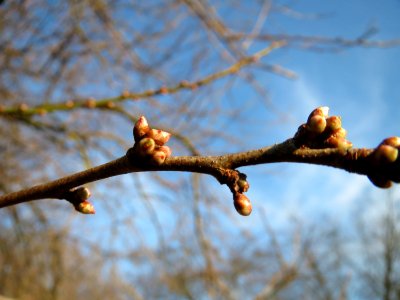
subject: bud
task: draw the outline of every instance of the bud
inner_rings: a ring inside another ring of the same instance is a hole
[[[329,107],[323,106],[324,107],[319,107],[313,110],[310,114],[308,118],[308,120],[314,116],[320,116],[326,118],[328,117]]]
[[[82,201],[88,199],[91,195],[91,194],[90,190],[86,187],[82,186],[83,187],[79,187],[71,191],[73,193],[74,197],[80,201]]]
[[[330,148],[337,148],[341,150],[347,150],[349,149],[353,146],[351,142],[341,137],[338,137],[332,136],[330,137],[324,141],[325,145]]]
[[[239,179],[237,182],[237,184],[239,188],[239,192],[247,192],[249,189],[249,183],[244,179]]]
[[[151,154],[154,150],[156,145],[154,140],[151,138],[144,138],[139,141],[139,149],[140,153],[146,155]]]
[[[340,127],[340,128],[335,130],[335,131],[332,132],[331,136],[339,138],[345,138],[347,134],[347,132],[344,128]]]
[[[165,146],[159,146],[155,149],[158,151],[161,151],[165,153],[166,157],[167,158],[171,156],[172,152],[170,148],[171,147]]]
[[[233,198],[234,200],[234,206],[236,210],[240,215],[247,216],[251,214],[252,210],[252,206],[250,200],[244,194],[240,193],[235,193]]]
[[[326,118],[326,128],[331,132],[333,132],[341,128],[341,118],[338,116],[333,116]]]
[[[97,104],[95,99],[93,98],[88,98],[85,102],[85,107],[90,108],[90,109],[95,108]]]
[[[400,137],[393,136],[395,137],[391,137],[384,139],[386,140],[383,140],[381,144],[386,145],[387,145],[398,148],[399,146],[400,148]]]
[[[84,214],[95,214],[95,210],[93,204],[91,202],[84,200],[86,201],[83,201],[74,206],[77,211]]]
[[[150,129],[150,128],[146,119],[144,116],[140,116],[137,122],[135,123],[133,131],[134,138],[137,143]]]
[[[391,163],[395,162],[398,156],[398,149],[395,148],[391,146],[383,144],[381,144],[374,150],[373,155],[374,158],[376,162],[381,163]]]
[[[390,188],[392,184],[392,182],[384,177],[380,175],[376,174],[372,174],[374,175],[368,175],[369,180],[376,186],[380,188]]]
[[[152,162],[156,165],[160,165],[164,162],[166,158],[166,154],[162,151],[157,150],[156,152],[155,150],[151,156],[151,162]]]
[[[170,133],[157,129],[151,129],[147,132],[146,136],[152,138],[156,143],[156,144],[161,146],[165,144],[169,139],[171,135]]]
[[[326,120],[323,116],[317,115],[315,115],[308,119],[307,124],[307,129],[312,132],[319,134],[323,132],[325,130],[326,126]]]

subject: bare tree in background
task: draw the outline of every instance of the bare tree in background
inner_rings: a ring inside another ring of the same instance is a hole
[[[267,60],[252,60],[252,48],[267,47],[274,42],[284,42],[285,46],[313,51],[337,51],[356,46],[380,48],[399,45],[399,40],[379,41],[373,39],[374,29],[368,29],[353,39],[271,33],[262,25],[271,14],[303,15],[277,1],[254,1],[251,6],[242,1],[107,1],[103,0],[33,1],[4,1],[0,9],[0,191],[4,194],[119,157],[132,145],[131,130],[133,122],[141,115],[174,133],[173,146],[175,155],[222,153],[243,148],[239,136],[253,137],[251,128],[235,127],[232,121],[246,119],[246,111],[256,106],[284,119],[284,115],[278,113],[263,84],[257,80],[257,74],[268,72],[293,79],[297,74]],[[294,294],[317,299],[345,299],[347,276],[338,262],[343,257],[339,250],[324,261],[320,259],[332,248],[314,248],[316,241],[297,225],[290,236],[293,240],[280,241],[270,226],[265,224],[265,241],[236,226],[230,202],[226,203],[214,190],[210,182],[196,174],[163,174],[155,172],[108,180],[93,187],[103,214],[97,224],[67,211],[63,202],[45,201],[6,208],[0,211],[0,294],[19,299],[186,299],[237,299],[251,295],[258,299],[270,299],[278,294],[283,299],[293,299]],[[252,90],[252,96],[244,102],[235,90],[239,82]],[[396,283],[390,278],[384,282],[388,297],[381,299],[394,299]],[[219,130],[227,127],[236,131],[235,135]],[[292,247],[294,255],[289,257],[285,252]],[[257,125],[251,119],[246,124]]]

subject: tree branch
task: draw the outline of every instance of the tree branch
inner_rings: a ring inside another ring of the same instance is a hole
[[[241,210],[236,207],[236,202],[244,200],[250,206],[249,200],[242,194],[250,188],[245,175],[236,170],[240,167],[261,164],[286,162],[314,164],[338,168],[350,172],[368,176],[371,181],[379,187],[386,188],[390,186],[391,181],[400,182],[400,161],[398,157],[398,150],[400,146],[400,138],[394,137],[386,139],[374,149],[356,148],[351,148],[351,143],[343,138],[347,132],[341,127],[340,118],[336,116],[328,117],[328,107],[322,107],[314,110],[310,115],[306,123],[301,125],[294,137],[281,143],[254,150],[218,156],[187,156],[169,157],[171,152],[169,148],[163,145],[169,140],[169,133],[154,129],[150,129],[144,117],[140,117],[134,128],[135,145],[128,150],[125,156],[93,168],[43,184],[5,195],[0,196],[0,208],[34,200],[47,198],[66,199],[75,206],[86,199],[87,195],[78,200],[70,193],[77,193],[76,188],[84,184],[119,175],[136,172],[157,171],[172,171],[193,172],[212,175],[222,184],[226,184],[234,194],[235,207],[241,214],[248,215],[251,211],[251,206],[245,211]]]

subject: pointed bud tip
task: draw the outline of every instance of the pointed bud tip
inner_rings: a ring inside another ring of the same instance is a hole
[[[95,210],[93,204],[91,202],[87,201],[83,201],[81,202],[75,206],[75,209],[79,212],[85,214],[95,214]]]

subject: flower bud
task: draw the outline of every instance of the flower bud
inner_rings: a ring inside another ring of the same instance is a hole
[[[333,116],[326,118],[326,128],[331,132],[333,132],[341,128],[341,118],[338,116]]]
[[[146,119],[144,116],[140,116],[137,122],[135,123],[133,131],[134,138],[137,143],[150,129],[150,128]]]
[[[90,190],[86,187],[82,187],[84,186],[80,187],[79,187],[73,190],[72,190],[74,197],[80,201],[81,201],[88,199],[91,195],[91,194]]]
[[[252,210],[252,206],[250,200],[244,194],[240,193],[235,193],[234,196],[234,206],[236,210],[240,215],[247,216],[251,214]]]
[[[391,146],[383,144],[381,144],[374,150],[373,155],[376,162],[385,164],[387,163],[391,163],[395,162],[398,156],[398,149],[395,148]]]
[[[384,139],[386,140],[383,140],[381,144],[386,145],[388,145],[396,148],[400,147],[400,137],[399,137],[393,136],[395,137],[391,137]]]
[[[157,146],[156,150],[159,151],[161,151],[165,153],[166,157],[167,158],[171,156],[172,152],[170,148],[171,147],[165,146]]]
[[[317,115],[315,115],[308,119],[307,124],[307,129],[312,132],[319,134],[323,132],[325,130],[326,126],[326,120],[323,116]]]
[[[352,147],[352,143],[349,141],[341,137],[338,137],[332,136],[330,137],[324,141],[325,145],[330,148],[337,148],[341,150],[347,150],[351,148]]]
[[[169,139],[171,135],[170,133],[157,129],[151,129],[147,132],[146,136],[152,138],[156,143],[156,144],[161,146],[165,144]]]
[[[308,120],[314,116],[320,116],[326,118],[328,117],[329,107],[325,106],[321,107],[319,107],[313,110],[310,114],[308,118]]]
[[[95,214],[95,210],[93,204],[90,202],[86,200],[84,201],[83,201],[74,206],[77,211],[84,214]]]
[[[161,151],[157,150],[156,152],[155,150],[151,156],[151,162],[155,164],[156,165],[161,165],[165,160],[167,156],[166,155],[163,151]]]
[[[380,188],[390,188],[392,184],[392,182],[386,178],[383,177],[383,176],[376,174],[370,175],[372,174],[368,175],[369,180],[376,186]]]
[[[151,154],[154,150],[156,145],[154,140],[151,138],[144,138],[139,141],[139,149],[140,153],[146,155]]]

